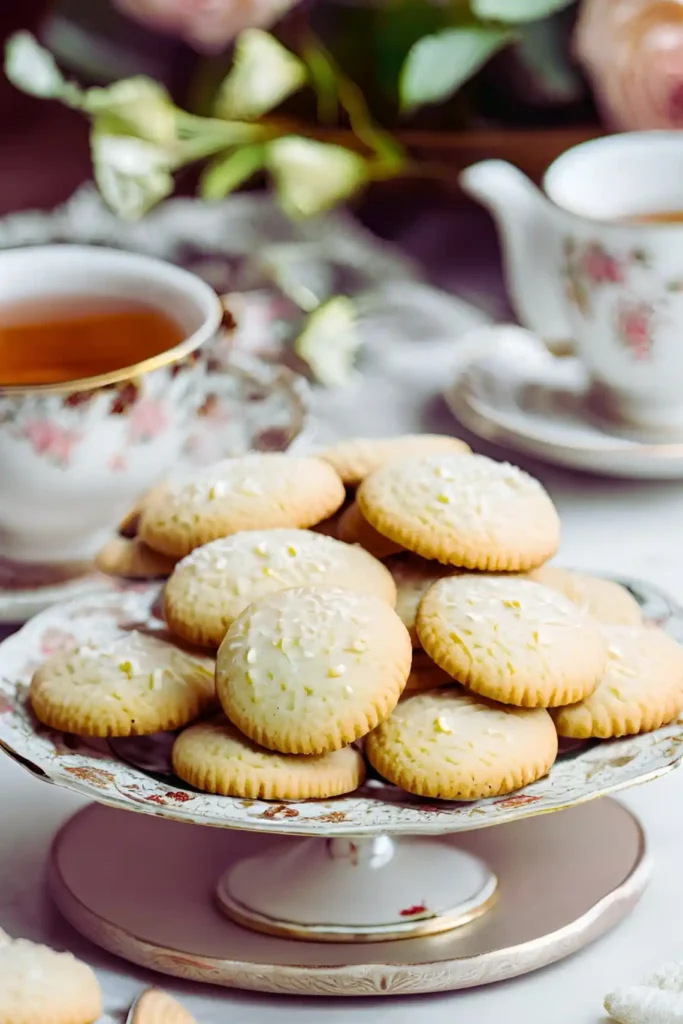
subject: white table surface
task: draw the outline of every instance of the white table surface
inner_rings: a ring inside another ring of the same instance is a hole
[[[185,985],[136,969],[94,948],[60,920],[44,894],[43,874],[50,841],[60,823],[83,804],[79,798],[39,782],[0,754],[0,925],[10,933],[72,950],[95,966],[103,983],[109,1020],[119,1022],[135,994],[154,981],[180,996],[201,1024],[318,1024],[323,1019],[331,1024],[405,1024],[426,1021],[433,1024],[598,1024],[603,1021],[602,998],[609,989],[630,982],[669,959],[683,958],[683,870],[683,774],[677,772],[622,797],[641,817],[656,865],[647,894],[631,917],[612,933],[573,958],[521,979],[466,992],[422,997],[351,1000],[296,999]],[[683,603],[683,483],[637,483],[601,480],[527,462],[523,463],[546,483],[558,505],[564,525],[560,560],[564,565],[640,577],[666,588]],[[346,390],[318,396],[315,410],[321,421],[319,440],[348,433],[386,434],[403,430],[454,430],[454,425],[437,393],[448,381],[453,338],[397,349],[388,334],[364,355],[364,375]]]

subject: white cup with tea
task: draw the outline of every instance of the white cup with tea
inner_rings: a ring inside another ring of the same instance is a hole
[[[614,431],[646,439],[674,439],[683,435],[683,132],[654,131],[616,135],[587,142],[566,151],[547,170],[540,191],[516,167],[499,160],[484,161],[465,170],[459,178],[464,189],[492,211],[501,232],[510,297],[521,322],[550,343],[574,339],[589,376],[588,409]]]
[[[175,465],[204,396],[206,368],[200,349],[215,336],[221,320],[222,307],[215,291],[193,274],[157,259],[105,248],[71,245],[48,245],[0,252],[0,559],[21,581],[23,573],[31,582],[72,574],[87,566],[136,499]]]

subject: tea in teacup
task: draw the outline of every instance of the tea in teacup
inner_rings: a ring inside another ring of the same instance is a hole
[[[165,313],[139,302],[103,295],[49,296],[36,300],[8,303],[0,307],[0,386],[38,385],[59,383],[93,377],[130,366],[173,348],[183,340],[186,331]]]

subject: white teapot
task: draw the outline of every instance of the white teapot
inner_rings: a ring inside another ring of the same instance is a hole
[[[568,150],[548,168],[540,190],[512,165],[500,160],[481,161],[460,174],[462,188],[490,209],[500,229],[509,295],[521,323],[549,341],[574,339],[591,381],[589,403],[593,411],[618,431],[648,437],[683,436],[683,133],[660,131],[623,134],[594,140]]]

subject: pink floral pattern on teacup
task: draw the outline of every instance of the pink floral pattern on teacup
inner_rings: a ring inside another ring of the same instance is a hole
[[[615,325],[617,336],[625,347],[631,352],[636,360],[641,361],[647,360],[651,357],[656,319],[656,311],[653,305],[646,301],[623,298],[617,301],[615,316]]]
[[[36,417],[24,422],[19,434],[29,441],[35,453],[44,457],[58,467],[65,468],[69,466],[74,449],[82,437],[80,432],[62,427],[53,420],[47,417]]]
[[[589,244],[583,252],[582,259],[584,273],[590,282],[596,285],[610,283],[621,283],[624,279],[623,269],[618,259],[612,255],[599,243],[594,242]]]
[[[576,53],[591,79],[599,102],[609,123],[615,128],[627,130],[683,128],[683,0],[582,0],[575,38]]]
[[[128,433],[129,438],[132,443],[150,441],[164,433],[170,427],[170,419],[164,401],[149,398],[141,398],[133,407],[129,416]]]
[[[569,235],[564,242],[564,274],[568,298],[584,316],[591,315],[594,291],[606,286],[622,284],[625,279],[625,270],[624,261],[608,251],[601,242],[593,240],[586,242],[578,242]]]
[[[656,346],[658,328],[667,321],[673,297],[683,292],[683,278],[663,276],[657,269],[652,253],[640,247],[632,247],[620,253],[609,251],[602,242],[592,239],[585,240],[567,236],[564,240],[564,254],[563,271],[567,296],[570,302],[584,320],[593,320],[599,298],[607,302],[615,340],[623,348],[637,361],[651,360]]]
[[[123,13],[147,24],[154,29],[180,37],[198,50],[206,52],[217,52],[226,48],[235,37],[246,28],[268,26],[280,18],[296,0],[115,0],[115,4]]]

